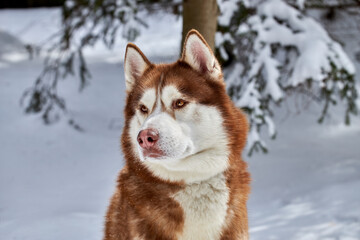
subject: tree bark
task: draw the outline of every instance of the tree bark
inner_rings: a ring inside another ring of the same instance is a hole
[[[200,32],[214,52],[215,42],[215,36],[217,25],[217,19],[219,12],[218,6],[216,0],[183,0],[183,25],[182,40],[181,45],[182,47],[187,33],[190,29],[195,29]]]

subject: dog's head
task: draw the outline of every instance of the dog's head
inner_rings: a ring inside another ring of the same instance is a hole
[[[247,127],[246,121],[242,114],[235,108],[226,94],[221,68],[212,51],[200,34],[193,29],[188,34],[184,44],[182,57],[176,62],[171,64],[152,64],[134,44],[128,44],[124,61],[127,96],[127,104],[125,110],[126,125],[124,131],[122,142],[125,154],[132,154],[134,160],[138,161],[157,177],[167,180],[191,182],[205,179],[224,171],[228,168],[232,145],[237,143],[241,149],[245,143]],[[239,139],[239,128],[232,125],[242,125],[243,139]]]

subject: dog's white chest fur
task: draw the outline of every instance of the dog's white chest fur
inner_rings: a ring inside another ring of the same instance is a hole
[[[226,184],[226,180],[224,174],[219,174],[207,180],[190,184],[184,189],[174,195],[174,199],[179,202],[183,209],[185,216],[185,220],[183,232],[178,237],[179,240],[214,240],[220,238],[221,231],[224,224],[227,210],[227,205],[229,197],[229,191]]]

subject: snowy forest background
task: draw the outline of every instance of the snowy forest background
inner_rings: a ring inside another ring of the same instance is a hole
[[[125,97],[123,67],[124,50],[128,40],[134,41],[153,62],[167,62],[176,60],[179,56],[182,34],[182,2],[165,0],[147,1],[67,1],[62,8],[0,9],[0,239],[101,239],[104,213],[115,184],[116,175],[123,165],[119,142],[123,120],[122,111]],[[355,0],[302,0],[294,1],[270,0],[264,1],[218,0],[219,13],[214,47],[223,64],[228,91],[236,104],[247,112],[251,123],[248,146],[244,154],[252,174],[252,194],[249,203],[249,215],[251,239],[360,240],[360,133],[359,102],[360,42],[360,2]],[[107,8],[102,12],[96,8],[99,3]]]

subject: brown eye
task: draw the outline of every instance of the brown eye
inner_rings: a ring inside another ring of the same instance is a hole
[[[185,100],[179,99],[175,101],[174,100],[173,107],[175,109],[179,109],[185,106],[187,102]]]
[[[144,105],[140,105],[140,111],[143,113],[148,113],[148,108]]]

